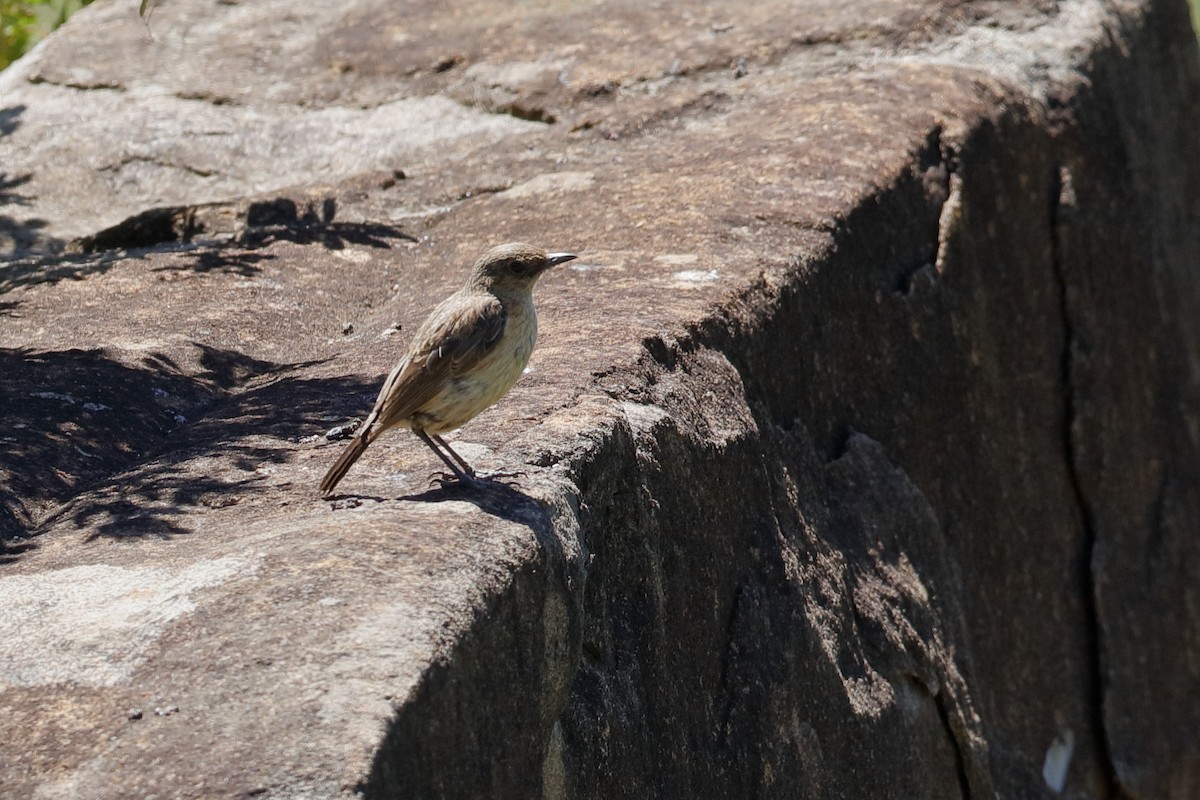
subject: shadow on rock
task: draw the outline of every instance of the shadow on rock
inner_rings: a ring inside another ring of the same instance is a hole
[[[418,241],[415,237],[394,226],[378,223],[334,222],[337,204],[333,197],[296,199],[277,197],[245,203],[218,203],[155,207],[133,214],[115,225],[73,240],[65,247],[69,254],[90,254],[120,250],[184,247],[171,262],[156,269],[203,272],[224,271],[242,275],[256,274],[258,263],[275,257],[254,252],[281,241],[304,245],[316,244],[330,250],[340,250],[351,244],[390,249],[393,240]]]
[[[0,541],[28,531],[42,511],[69,498],[87,485],[130,466],[145,453],[160,446],[189,416],[212,401],[212,390],[197,379],[183,374],[165,357],[148,356],[139,364],[123,363],[102,350],[75,350],[40,352],[24,349],[0,349],[0,420],[0,471],[7,489],[0,498]]]
[[[0,172],[0,205],[28,205],[26,196],[18,192],[11,191],[28,183],[33,176],[29,174],[11,177],[6,172]]]
[[[205,250],[194,258],[158,267],[153,271],[183,271],[188,270],[200,273],[209,273],[213,272],[237,275],[243,277],[250,277],[262,271],[261,263],[275,259],[275,255],[249,251],[229,249]]]
[[[545,518],[545,511],[537,501],[521,492],[517,487],[497,481],[489,483],[485,488],[476,488],[449,481],[443,485],[431,488],[419,493],[402,496],[399,500],[427,503],[436,503],[452,501],[465,501],[473,504],[490,515],[533,528]]]
[[[59,255],[29,255],[16,257],[6,260],[0,254],[0,296],[19,288],[64,280],[77,280],[106,272],[118,262],[114,255],[106,254],[101,256]],[[0,215],[0,248],[6,231],[10,232],[8,225],[9,218]],[[38,220],[26,220],[20,224],[29,227],[40,227],[45,224]]]
[[[549,532],[545,509],[538,502],[510,484],[494,482],[481,489],[459,484],[452,477],[445,483],[417,493],[403,495],[394,499],[399,502],[438,503],[461,501],[471,503],[489,515],[529,527],[536,534],[544,546],[548,543],[543,534]],[[388,498],[351,492],[335,494],[324,499],[335,504],[335,508],[345,507],[352,508],[361,505],[362,501],[387,502]],[[430,480],[438,482],[437,473]],[[552,544],[558,545],[556,538]]]
[[[171,536],[190,531],[188,515],[196,507],[219,508],[237,503],[264,485],[263,465],[288,461],[293,451],[289,443],[320,428],[331,397],[363,391],[366,385],[348,378],[313,379],[293,374],[313,364],[275,364],[199,343],[201,373],[188,375],[170,356],[156,352],[131,365],[102,350],[49,352],[0,350],[0,438],[0,473],[7,489],[0,498],[0,542],[33,535],[49,523],[67,518],[87,532],[87,538],[148,535]],[[47,510],[70,503],[42,521]],[[103,485],[104,481],[123,471],[128,474]],[[1,552],[13,554],[16,543]]]
[[[263,466],[286,463],[296,454],[292,443],[322,426],[322,416],[327,412],[330,396],[361,391],[366,385],[348,378],[310,378],[273,374],[262,384],[233,394],[208,408],[204,417],[186,427],[168,449],[159,453],[149,465],[80,499],[65,511],[77,528],[86,530],[86,539],[152,536],[168,537],[196,532],[195,510],[231,507],[272,488]],[[281,369],[292,369],[308,365],[291,365]]]
[[[40,231],[47,226],[46,220],[36,218],[19,219],[9,215],[0,213],[0,252],[15,254],[35,249],[54,251],[60,250],[63,244],[60,240],[42,235]],[[31,199],[29,195],[16,190],[28,183],[33,178],[30,174],[14,175],[0,171],[0,208],[7,206],[28,206]],[[21,118],[27,107],[23,105],[15,105],[0,109],[0,137],[8,137],[20,126]]]
[[[402,496],[400,500],[416,502],[433,503],[452,501],[463,501],[471,503],[491,516],[528,527],[537,539],[541,549],[559,561],[566,558],[560,539],[555,535],[546,507],[536,499],[520,491],[519,487],[495,480],[485,488],[479,489],[452,482],[419,493]]]
[[[217,272],[250,277],[262,271],[261,264],[276,259],[274,254],[260,251],[277,242],[287,242],[303,245],[315,244],[329,250],[340,250],[351,244],[390,249],[392,240],[417,241],[415,237],[389,226],[363,223],[316,223],[311,225],[299,224],[246,229],[230,246],[180,253],[178,258],[170,263],[156,267],[154,271],[191,271],[201,273]]]
[[[20,117],[27,108],[25,105],[21,104],[0,109],[0,137],[5,137],[10,135],[20,126]]]
[[[318,223],[310,225],[292,225],[280,227],[256,228],[249,229],[238,240],[246,247],[262,247],[277,241],[287,241],[299,244],[317,244],[329,250],[340,250],[351,244],[380,248],[390,248],[393,240],[417,242],[417,238],[397,228],[381,224],[369,223]]]

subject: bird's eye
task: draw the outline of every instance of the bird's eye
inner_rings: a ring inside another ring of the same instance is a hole
[[[528,265],[520,261],[513,261],[509,263],[509,270],[515,274],[520,275],[525,273],[528,269]]]

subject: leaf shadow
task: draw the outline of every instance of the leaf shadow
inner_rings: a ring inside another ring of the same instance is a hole
[[[215,404],[168,447],[158,452],[149,465],[139,466],[129,481],[112,482],[72,504],[69,513],[75,527],[87,530],[86,540],[154,536],[167,538],[199,531],[194,511],[201,507],[215,509],[239,504],[271,489],[263,466],[288,463],[298,453],[291,443],[322,427],[330,397],[359,393],[370,386],[362,380],[342,377],[316,378],[288,373],[315,363],[273,366],[264,383],[238,391]],[[228,381],[228,372],[217,380]]]
[[[195,530],[189,515],[198,505],[218,509],[266,488],[261,466],[286,462],[295,455],[294,441],[321,428],[332,398],[357,395],[371,388],[368,382],[356,378],[307,376],[305,370],[322,362],[276,363],[198,343],[200,371],[189,375],[165,353],[152,353],[130,364],[100,349],[41,352],[25,349],[0,349],[0,436],[0,471],[5,491],[0,494],[0,555],[9,560],[32,545],[40,533],[67,520],[86,532],[86,539],[181,535]],[[43,519],[44,510],[58,508]]]
[[[44,219],[33,217],[21,218],[0,212],[0,251],[10,256],[20,255],[34,250],[57,251],[63,247],[63,242],[55,237],[46,236],[42,231],[48,224]],[[0,207],[20,207],[29,205],[34,195],[20,190],[33,179],[31,174],[13,175],[6,171],[0,171]],[[23,103],[0,108],[0,139],[12,135],[21,125],[21,118],[27,108]]]
[[[47,283],[56,283],[63,280],[78,280],[94,275],[102,274],[112,268],[117,262],[116,254],[108,253],[88,255],[54,254],[25,254],[6,259],[0,255],[0,296],[19,288]],[[6,217],[0,215],[0,238],[4,234]],[[25,220],[25,225],[34,222],[41,226],[40,221]]]
[[[126,468],[151,449],[166,441],[185,418],[213,401],[214,390],[201,379],[183,374],[168,357],[149,353],[140,363],[124,363],[101,349],[40,351],[24,348],[0,348],[0,420],[0,475],[5,476],[5,490],[0,496],[0,542],[30,533],[41,510],[70,498],[83,487]]]

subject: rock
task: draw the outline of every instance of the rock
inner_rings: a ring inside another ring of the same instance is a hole
[[[1200,62],[1182,2],[933,5],[641,4],[449,11],[441,4],[178,1],[156,9],[148,36],[131,4],[93,4],[1,76],[0,355],[1,597],[2,797],[254,796],[259,797],[1197,797],[1200,771],[1199,626],[1199,362]],[[481,248],[511,239],[582,254],[538,285],[542,337],[524,380],[455,439],[483,469],[524,470],[520,488],[478,493],[427,485],[436,460],[403,430],[376,442],[328,502],[315,486],[430,307],[455,288]]]

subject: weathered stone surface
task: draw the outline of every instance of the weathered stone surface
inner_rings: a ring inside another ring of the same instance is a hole
[[[132,3],[96,3],[0,77],[2,416],[0,614],[0,797],[995,797],[1188,798],[1200,795],[1200,548],[1200,381],[1200,69],[1183,2],[676,4],[182,2],[159,5],[147,34]],[[403,432],[374,445],[331,503],[317,500],[314,486],[337,449],[320,434],[367,410],[378,382],[430,306],[460,282],[464,265],[484,245],[516,238],[584,254],[538,287],[542,339],[525,380],[456,439],[480,466],[526,469],[520,492],[426,491],[432,456]]]

